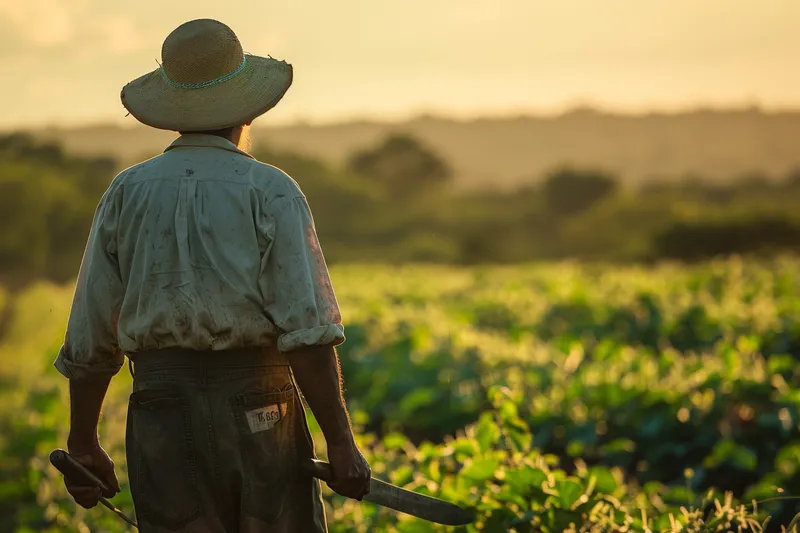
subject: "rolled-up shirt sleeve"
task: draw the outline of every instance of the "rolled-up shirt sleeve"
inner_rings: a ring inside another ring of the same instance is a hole
[[[310,209],[304,196],[298,196],[287,201],[273,217],[273,237],[268,250],[262,259],[260,283],[267,314],[279,330],[278,349],[282,352],[289,352],[301,347],[321,345],[339,345],[345,340],[340,311],[324,257],[318,239]]]
[[[77,381],[107,379],[116,374],[125,362],[117,340],[117,324],[123,296],[123,287],[116,255],[116,243],[115,236],[118,213],[116,196],[109,191],[103,197],[97,207],[78,275],[64,342],[54,363],[57,370],[67,378]]]

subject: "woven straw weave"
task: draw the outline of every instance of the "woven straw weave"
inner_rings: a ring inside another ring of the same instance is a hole
[[[247,123],[271,109],[281,100],[291,85],[293,77],[293,67],[284,61],[244,53],[241,44],[233,31],[223,23],[209,19],[198,19],[181,25],[166,38],[162,47],[162,62],[159,68],[130,82],[122,89],[121,100],[126,109],[140,122],[156,128],[177,131],[199,131],[220,129]]]

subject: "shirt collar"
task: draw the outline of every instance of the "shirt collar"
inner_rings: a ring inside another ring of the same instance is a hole
[[[253,156],[240,149],[233,143],[226,139],[216,135],[197,133],[187,133],[181,135],[166,148],[165,152],[174,148],[185,147],[194,147],[217,148],[226,150],[243,155],[252,159],[256,159]]]

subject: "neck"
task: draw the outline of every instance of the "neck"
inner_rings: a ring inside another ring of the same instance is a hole
[[[243,127],[236,128],[228,139],[242,151],[249,153],[252,147],[250,128],[249,126],[241,126]]]
[[[188,133],[214,135],[227,139],[235,145],[241,150],[249,153],[252,147],[249,124],[236,127],[233,127],[217,130],[186,132],[179,132],[180,134],[184,134]]]

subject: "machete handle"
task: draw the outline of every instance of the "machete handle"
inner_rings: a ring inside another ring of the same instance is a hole
[[[78,462],[66,451],[62,449],[57,449],[52,451],[49,457],[51,464],[63,474],[67,478],[73,482],[90,485],[99,488],[105,497],[112,497],[116,494],[108,486],[93,473],[84,466]]]
[[[49,457],[51,464],[67,478],[90,484],[99,488],[105,497],[100,497],[99,502],[113,512],[123,520],[138,529],[137,523],[128,517],[107,500],[106,497],[113,497],[115,493],[107,488],[106,484],[85,467],[74,459],[69,453],[62,449],[57,449],[52,451]]]
[[[302,461],[301,466],[304,472],[327,483],[334,479],[332,467],[329,463],[315,459],[306,459]]]

